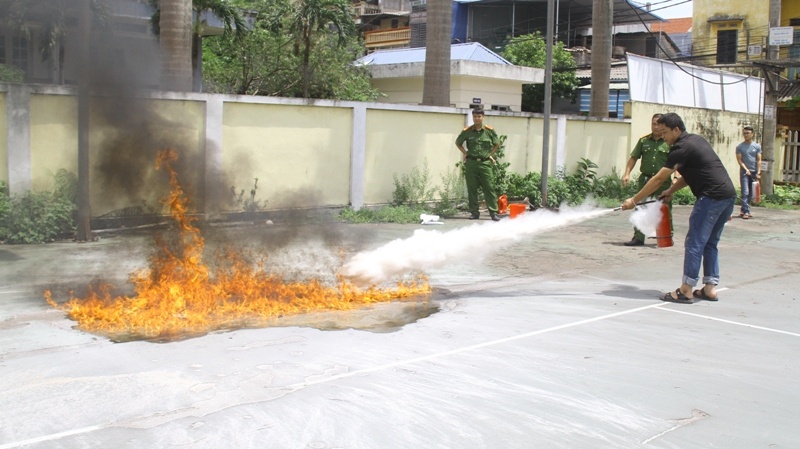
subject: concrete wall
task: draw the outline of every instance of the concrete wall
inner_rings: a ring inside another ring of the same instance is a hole
[[[192,201],[192,209],[209,213],[240,210],[232,201],[231,188],[248,196],[258,177],[257,201],[267,202],[266,209],[360,206],[391,202],[395,178],[427,165],[431,184],[440,185],[442,176],[452,173],[461,156],[453,144],[457,135],[472,119],[468,109],[386,104],[200,94],[155,93],[145,98],[92,97],[90,127],[92,213],[94,217],[133,206],[160,207],[159,199],[168,192],[167,174],[155,169],[156,153],[168,146],[177,150],[180,158],[176,165],[183,188]],[[77,174],[77,100],[72,89],[46,86],[0,85],[0,179],[7,180],[13,193],[50,187],[53,176],[61,167]],[[573,173],[581,157],[599,164],[598,175],[622,172],[635,139],[648,132],[652,112],[664,112],[663,105],[634,103],[632,120],[555,115],[551,118],[548,173],[555,174],[561,166]],[[507,137],[505,153],[512,172],[542,172],[543,119],[541,114],[487,112],[486,123]],[[689,129],[710,138],[735,177],[737,173],[733,149],[740,139],[742,125],[757,120],[756,116],[686,108],[670,108],[684,116]]]
[[[760,115],[732,112],[724,112],[685,107],[667,106],[659,104],[638,102],[633,104],[633,109],[631,125],[637,129],[646,129],[642,134],[634,134],[635,139],[649,132],[651,116],[656,113],[675,112],[681,116],[689,133],[699,134],[708,140],[726,167],[737,188],[739,184],[739,170],[735,154],[735,147],[743,141],[742,130],[744,126],[751,125],[756,129],[760,129]],[[761,143],[761,136],[756,134],[755,141]],[[782,161],[781,155],[776,153],[776,161]],[[781,144],[776,141],[776,150]]]

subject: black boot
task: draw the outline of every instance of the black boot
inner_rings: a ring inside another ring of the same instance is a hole
[[[500,221],[500,219],[495,212],[491,212],[490,210],[490,217],[492,221]]]

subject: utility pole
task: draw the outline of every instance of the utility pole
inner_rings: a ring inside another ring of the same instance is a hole
[[[762,194],[769,195],[773,194],[774,169],[777,110],[777,96],[779,89],[779,77],[775,67],[770,64],[779,58],[779,47],[771,45],[768,41],[768,64],[762,67],[765,83],[764,108],[762,146],[762,159],[767,165],[766,170],[762,170],[761,182]],[[781,6],[781,0],[769,0],[769,28],[780,26]]]
[[[78,185],[77,200],[78,204],[76,242],[87,242],[92,240],[90,223],[91,215],[90,196],[89,131],[90,98],[89,91],[91,71],[90,62],[90,39],[92,22],[90,4],[90,0],[82,0],[79,23],[80,49],[80,61],[78,95]]]
[[[547,197],[548,191],[547,186],[549,162],[550,121],[552,97],[552,69],[553,63],[552,50],[554,38],[554,0],[548,0],[547,5],[546,56],[544,95],[543,140],[542,167],[541,194],[541,203],[542,207],[548,207],[548,202]]]

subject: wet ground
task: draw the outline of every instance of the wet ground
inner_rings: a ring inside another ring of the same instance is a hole
[[[83,244],[65,242],[36,246],[0,245],[0,449],[23,448],[399,448],[795,448],[800,435],[796,425],[800,417],[800,306],[800,212],[756,209],[754,220],[733,219],[726,228],[721,245],[722,282],[719,302],[698,301],[692,305],[662,303],[657,296],[679,286],[683,243],[690,207],[675,207],[675,247],[623,247],[632,234],[626,212],[615,212],[575,225],[526,238],[497,250],[481,261],[462,260],[428,271],[434,292],[428,299],[391,303],[353,311],[286,317],[275,327],[220,332],[170,343],[135,342],[119,343],[72,328],[74,323],[46,304],[41,293],[50,288],[57,299],[101,279],[125,288],[128,273],[145,266],[153,247],[151,232],[106,234],[98,242]],[[227,227],[203,230],[209,248],[234,242],[267,256],[273,266],[292,277],[330,276],[349,254],[409,236],[422,226],[280,223]],[[464,219],[451,219],[435,229],[445,231],[475,224]]]

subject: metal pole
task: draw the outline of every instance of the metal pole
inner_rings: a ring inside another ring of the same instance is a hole
[[[552,73],[553,63],[552,50],[554,35],[554,4],[555,0],[548,0],[547,7],[546,63],[545,70],[544,103],[543,139],[542,154],[542,166],[541,203],[543,207],[548,207],[547,194],[547,185],[549,161],[550,122],[552,93]]]
[[[767,195],[773,194],[775,148],[777,104],[777,95],[779,88],[779,78],[772,67],[764,67],[765,84],[763,130],[762,139],[762,159],[766,164],[766,169],[762,169],[761,186],[762,194]],[[769,0],[769,20],[770,28],[780,26],[781,6],[781,0]],[[768,59],[773,62],[779,58],[779,47],[770,45],[768,41]]]
[[[90,192],[89,155],[89,128],[90,98],[89,93],[91,70],[89,61],[90,47],[91,19],[90,0],[83,0],[81,7],[82,11],[80,15],[79,26],[79,31],[81,50],[81,66],[79,70],[78,103],[78,190],[77,198],[78,206],[76,241],[82,242],[91,241],[91,227],[90,223],[91,215]]]

